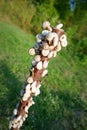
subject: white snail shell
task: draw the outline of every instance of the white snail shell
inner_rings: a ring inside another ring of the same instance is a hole
[[[42,55],[45,56],[47,56],[49,54],[49,50],[47,50],[43,49],[42,51]]]
[[[32,48],[30,49],[29,50],[29,54],[31,55],[35,55],[35,50],[36,49]]]
[[[40,70],[42,69],[42,61],[40,61],[41,62],[38,62],[36,67],[39,71]]]

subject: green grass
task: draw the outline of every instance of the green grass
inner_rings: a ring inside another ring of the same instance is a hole
[[[42,82],[41,93],[38,97],[34,97],[35,103],[35,105],[30,108],[29,112],[29,116],[26,121],[25,121],[21,130],[87,130],[87,81],[86,83],[87,75],[87,61],[85,56],[85,58],[81,60],[77,55],[77,54],[73,52],[75,50],[76,46],[71,43],[65,48],[64,48],[60,51],[55,59],[51,59],[48,69],[49,73],[45,80],[42,79]],[[19,94],[22,87],[29,73],[28,69],[30,65],[30,61],[32,57],[31,58],[28,54],[28,49],[33,46],[34,42],[34,38],[32,35],[24,33],[23,31],[18,28],[7,23],[1,21],[0,24],[0,130],[7,130],[10,117],[15,106],[19,100],[20,98]]]
[[[6,23],[2,22],[0,22],[0,130],[6,130],[8,127],[8,123],[10,115],[11,117],[12,111],[18,101],[19,96],[19,92],[28,74],[30,59],[29,55],[28,54],[28,49],[32,46],[33,38],[34,40],[33,36],[25,34],[22,30],[18,30],[20,29],[16,27],[14,27]],[[1,123],[4,122],[5,124]],[[4,121],[5,119],[5,123]]]

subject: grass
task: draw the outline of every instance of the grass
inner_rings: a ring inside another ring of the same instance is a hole
[[[41,93],[38,97],[34,97],[35,103],[35,105],[30,108],[29,112],[29,116],[26,121],[25,121],[21,130],[87,130],[87,84],[86,80],[87,74],[87,60],[81,60],[76,56],[78,55],[73,55],[73,50],[75,49],[76,45],[72,45],[71,43],[66,47],[68,48],[63,48],[58,54],[56,58],[50,61],[48,69],[49,73],[45,80],[42,79],[42,82]],[[24,83],[29,73],[28,69],[30,65],[30,61],[32,57],[31,58],[28,54],[28,49],[33,46],[34,42],[34,38],[32,35],[24,33],[24,32],[17,27],[16,27],[2,21],[0,23],[0,130],[7,130],[10,117],[15,106],[19,100],[20,98],[19,94],[22,86]]]
[[[19,92],[28,74],[28,69],[30,61],[30,57],[28,55],[28,47],[29,49],[32,45],[33,40],[33,36],[25,34],[22,30],[20,30],[16,27],[10,26],[10,25],[3,22],[0,22],[0,130],[6,130],[8,127],[8,120],[11,114],[14,107],[15,107],[16,103],[18,100],[19,96]],[[6,124],[1,123],[4,121],[4,119]]]

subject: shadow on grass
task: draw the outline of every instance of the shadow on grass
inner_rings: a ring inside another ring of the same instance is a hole
[[[40,95],[34,99],[35,101],[35,105],[30,108],[30,115],[24,124],[22,130],[56,130],[86,130],[87,128],[87,123],[86,125],[87,120],[87,116],[86,105],[85,101],[83,101],[79,95],[75,93],[70,93],[67,91],[55,91],[50,92],[50,90],[47,90],[46,87],[42,86],[41,91],[41,95]]]
[[[71,93],[68,91],[59,91],[57,92],[52,92],[53,94],[53,96],[58,95],[58,100],[59,98],[58,102],[60,107],[58,111],[59,112],[55,114],[58,116],[56,116],[54,121],[52,122],[51,129],[49,130],[58,130],[56,129],[63,130],[83,130],[81,129],[86,130],[87,128],[87,123],[86,125],[87,119],[87,102],[84,101],[87,101],[82,99],[80,94],[76,93]]]
[[[10,117],[14,108],[16,105],[18,101],[19,96],[20,88],[22,85],[22,84],[10,70],[8,66],[7,66],[5,62],[2,61],[0,64],[0,130],[7,130]]]

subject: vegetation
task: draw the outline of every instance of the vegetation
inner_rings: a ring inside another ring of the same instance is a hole
[[[47,0],[49,1],[43,0],[42,2],[39,0],[37,3],[37,0],[33,1],[27,0],[24,1],[20,0],[9,1],[1,0],[0,5],[0,130],[7,130],[10,117],[15,106],[18,101],[19,101],[20,97],[19,93],[29,73],[28,70],[30,64],[31,58],[28,54],[28,50],[34,43],[34,38],[33,34],[39,33],[41,24],[45,19],[51,21],[52,25],[62,21],[64,24],[65,29],[68,40],[68,46],[60,51],[55,59],[53,59],[50,61],[48,69],[49,73],[46,79],[42,80],[41,94],[37,97],[34,97],[35,105],[31,107],[29,111],[30,113],[21,130],[86,130],[87,128],[87,70],[87,15],[86,11],[87,11],[86,7],[87,2],[83,3],[77,1],[76,8],[72,13],[69,9],[69,7],[67,4],[68,0],[65,0],[64,3],[60,0],[56,4],[56,0]],[[63,9],[66,4],[66,11]]]

